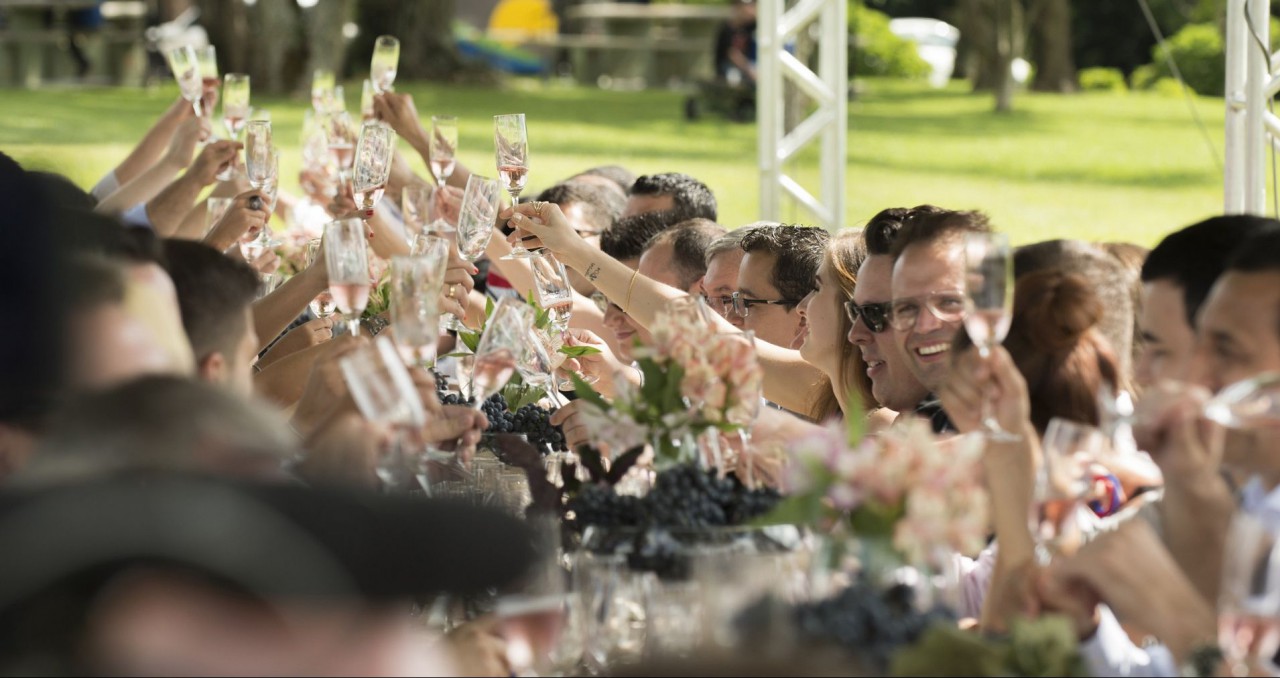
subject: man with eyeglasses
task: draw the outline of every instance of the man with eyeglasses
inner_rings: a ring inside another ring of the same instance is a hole
[[[889,315],[892,304],[892,285],[893,259],[890,254],[892,245],[907,215],[913,211],[905,208],[889,208],[875,215],[864,228],[863,235],[868,255],[858,272],[852,300],[844,304],[851,323],[848,341],[858,347],[867,366],[867,373],[872,383],[872,392],[880,405],[894,412],[909,412],[929,394],[909,366],[905,352],[897,345],[895,335],[889,325]],[[915,210],[937,209],[926,205]]]
[[[739,270],[737,290],[731,295],[732,312],[742,319],[743,328],[755,332],[756,339],[788,349],[800,330],[801,317],[796,308],[800,301],[813,289],[815,277],[830,236],[824,229],[790,225],[760,227],[742,239],[744,255]]]
[[[894,264],[892,276],[893,302],[888,316],[898,347],[905,352],[908,367],[929,393],[914,409],[917,413],[930,419],[936,432],[954,431],[954,427],[933,395],[944,385],[950,370],[952,340],[962,327],[966,306],[966,272],[964,236],[969,233],[989,233],[991,229],[986,216],[976,211],[916,210],[907,215],[891,249]]]
[[[723,235],[710,243],[705,252],[705,273],[700,284],[700,291],[705,302],[715,311],[735,326],[741,328],[744,320],[733,311],[732,294],[737,290],[738,276],[741,262],[745,254],[741,246],[742,240],[759,227],[782,225],[776,222],[756,222],[738,228]]]

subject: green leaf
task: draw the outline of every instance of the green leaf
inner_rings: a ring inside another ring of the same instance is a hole
[[[447,358],[452,357],[457,358],[468,357],[474,355],[474,353],[468,352],[456,352],[454,353],[450,353],[439,357],[442,358]]]
[[[485,316],[486,320],[492,316],[495,306],[493,298],[486,295]]]
[[[611,485],[616,485],[636,463],[639,458],[645,451],[645,447],[642,445],[633,448],[625,452],[614,460],[606,477],[606,481]]]
[[[857,535],[863,537],[874,537],[893,538],[895,524],[905,515],[905,501],[900,501],[891,505],[872,500],[866,500],[850,514],[850,523]]]
[[[612,409],[609,403],[589,384],[585,381],[576,373],[571,373],[570,377],[574,385],[575,394],[581,399],[597,407],[602,411],[607,412]]]
[[[606,480],[607,474],[603,466],[601,455],[599,450],[593,446],[587,445],[581,445],[578,451],[579,460],[583,467],[587,469],[593,481],[598,483]]]
[[[958,629],[955,625],[937,624],[928,629],[915,644],[899,649],[892,658],[889,675],[898,676],[990,676],[1013,675],[1007,671],[1007,649],[999,642],[986,639],[980,634]]]
[[[458,333],[458,337],[469,350],[474,354],[478,347],[481,336],[481,332],[461,331]]]
[[[558,352],[572,358],[578,358],[591,355],[595,355],[603,353],[598,348],[590,346],[575,346],[563,345],[558,350]]]
[[[806,493],[786,497],[782,500],[768,513],[755,519],[752,523],[756,526],[764,526],[786,524],[815,526],[823,516],[825,508],[822,502],[822,495],[815,493]]]

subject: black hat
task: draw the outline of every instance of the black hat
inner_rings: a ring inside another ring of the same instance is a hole
[[[250,484],[212,477],[185,475],[130,474],[53,488],[0,492],[0,553],[6,554],[0,573],[0,611],[78,574],[140,563],[168,563],[208,575],[263,598],[315,597],[381,600],[444,592],[467,593],[508,585],[521,577],[534,560],[533,535],[521,520],[495,511],[448,501],[279,485]]]

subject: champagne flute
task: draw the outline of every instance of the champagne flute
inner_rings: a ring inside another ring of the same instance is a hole
[[[395,147],[395,134],[390,127],[371,121],[362,124],[353,166],[352,187],[357,206],[365,210],[367,216],[372,216],[373,209],[384,193],[389,176]]]
[[[250,76],[242,73],[229,73],[224,76],[222,106],[223,122],[231,139],[238,139],[248,119],[250,111]]]
[[[180,89],[181,94],[192,106],[197,117],[203,116],[202,106],[203,86],[198,58],[195,48],[190,45],[169,50],[166,56],[171,70]]]
[[[1271,663],[1280,648],[1280,550],[1275,533],[1257,518],[1247,513],[1238,512],[1233,519],[1225,543],[1222,579],[1218,602],[1219,622],[1219,646],[1224,654],[1228,675],[1254,675],[1250,663],[1265,662],[1266,675],[1275,675],[1275,668]]]
[[[314,110],[318,115],[331,111],[335,97],[335,77],[333,71],[326,69],[316,69],[313,73],[311,88],[311,102]]]
[[[528,146],[524,114],[495,115],[495,150],[497,169],[504,188],[510,195],[514,204],[526,185],[528,172]],[[533,254],[518,242],[512,250],[504,259],[527,258]]]
[[[401,211],[409,242],[413,244],[424,231],[429,217],[433,192],[432,187],[425,183],[414,182],[404,186],[401,193]]]
[[[205,234],[212,230],[213,226],[218,223],[234,201],[234,197],[209,197],[207,201],[206,210],[206,223]]]
[[[339,171],[339,183],[346,180],[353,165],[357,138],[357,133],[350,116],[346,111],[333,111],[325,117],[324,126],[329,151],[337,164]]]
[[[310,311],[318,318],[327,317],[333,313],[334,307],[332,296],[327,289],[318,294],[309,304]],[[316,238],[308,241],[306,255],[306,264],[308,268],[314,265],[322,250],[322,239]]]
[[[967,310],[964,320],[966,331],[984,360],[988,359],[993,348],[1001,343],[1007,334],[1011,323],[1013,295],[1012,255],[1007,235],[994,233],[970,233],[965,239]],[[984,397],[982,405],[982,430],[990,439],[1004,441],[1017,440],[1019,436],[1002,428],[991,411],[991,399]]]
[[[245,141],[244,146],[247,178],[251,187],[257,189],[263,188],[272,177],[273,141],[271,122],[264,120],[252,120],[245,126]]]
[[[456,151],[458,144],[458,127],[457,118],[453,116],[438,116],[432,116],[432,125],[433,131],[429,144],[430,168],[437,184],[443,186],[454,171],[456,164]]]
[[[461,257],[472,264],[483,256],[491,237],[500,199],[498,181],[475,174],[469,177],[463,200],[457,230],[457,244]],[[456,331],[466,330],[461,320],[452,315],[448,327]]]
[[[219,78],[219,72],[215,46],[209,45],[196,50],[197,60],[201,78],[202,88],[201,106],[203,114],[211,116],[218,96]]]
[[[374,106],[375,89],[370,79],[366,79],[362,81],[361,102],[360,107],[362,122],[366,122],[374,120],[375,115]]]
[[[426,255],[392,257],[390,269],[390,315],[397,342],[407,363],[414,365],[428,366],[436,360],[436,347],[440,334],[440,315],[438,301],[447,265],[447,251],[437,246]]]
[[[528,675],[532,672],[545,671],[552,651],[556,645],[567,618],[566,573],[560,565],[559,526],[552,518],[539,518],[530,521],[535,537],[536,562],[518,590],[499,597],[496,608],[497,629],[506,641],[507,657],[514,675]]]
[[[564,264],[556,259],[553,254],[544,250],[536,253],[529,260],[535,281],[535,292],[538,303],[549,315],[551,327],[559,334],[563,334],[568,329],[572,313],[573,297],[573,290]]]
[[[528,328],[527,317],[520,307],[524,305],[522,301],[508,297],[501,300],[488,322],[475,352],[472,380],[473,407],[479,410],[487,399],[506,385],[516,371],[518,358],[522,353],[528,340]]]
[[[347,317],[349,330],[353,336],[358,336],[360,318],[367,305],[371,285],[364,225],[361,219],[344,219],[331,222],[325,226],[324,245],[329,281],[329,290],[336,307]]]
[[[370,80],[374,94],[380,94],[392,91],[392,86],[396,77],[400,52],[400,43],[397,38],[387,35],[383,35],[376,38],[370,69]]]
[[[378,337],[371,344],[361,347],[339,360],[339,366],[357,407],[368,421],[388,424],[397,432],[390,446],[380,454],[375,470],[385,487],[395,490],[404,487],[415,477],[416,461],[408,458],[416,454],[406,454],[405,433],[421,428],[426,422],[426,410],[409,374],[397,355],[394,347],[386,337]]]
[[[1206,404],[1204,409],[1205,417],[1227,428],[1247,430],[1263,430],[1280,428],[1280,372],[1268,372],[1231,384],[1223,389]]]
[[[1039,471],[1034,494],[1037,512],[1032,531],[1035,536],[1037,555],[1042,564],[1049,562],[1056,553],[1073,554],[1087,537],[1083,512],[1085,499],[1089,492],[1092,469],[1107,453],[1109,442],[1105,434],[1096,427],[1055,417],[1048,423],[1042,444],[1043,462]]]

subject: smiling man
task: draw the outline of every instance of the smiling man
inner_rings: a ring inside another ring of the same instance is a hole
[[[980,212],[939,210],[930,214],[922,211],[909,214],[895,240],[891,252],[893,258],[891,323],[898,346],[905,352],[909,369],[930,394],[935,393],[946,381],[950,366],[952,341],[962,326],[966,304],[964,238],[968,233],[991,233],[987,217]],[[917,412],[930,418],[936,431],[945,431],[953,428],[931,394],[916,407]]]
[[[742,319],[744,329],[753,331],[757,339],[785,348],[790,348],[800,331],[802,318],[796,308],[801,300],[813,290],[815,277],[830,236],[824,229],[791,225],[760,227],[742,239],[742,248],[745,253],[740,266],[733,311]]]
[[[847,340],[858,347],[866,364],[875,399],[882,406],[896,412],[910,411],[928,395],[928,391],[911,370],[905,353],[897,344],[888,320],[893,298],[892,289],[893,258],[889,253],[905,218],[914,211],[937,211],[934,207],[926,205],[912,209],[894,208],[883,210],[868,221],[863,233],[868,256],[858,271],[852,304],[855,308]]]

